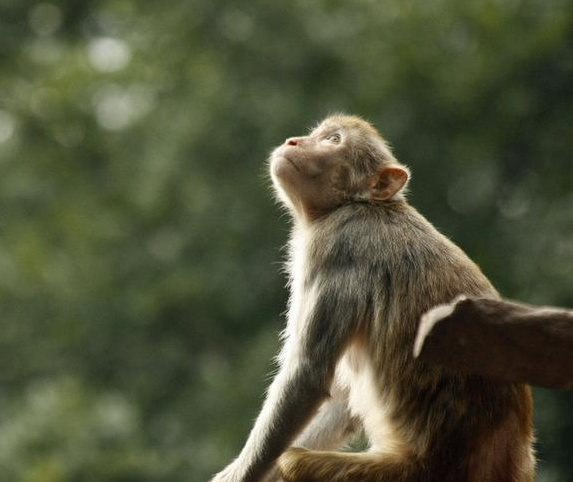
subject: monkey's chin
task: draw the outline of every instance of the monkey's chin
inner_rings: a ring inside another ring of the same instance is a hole
[[[271,169],[271,174],[280,180],[284,181],[292,178],[296,171],[300,171],[299,170],[295,163],[291,160],[282,154],[278,153],[274,153],[271,159],[270,165]]]

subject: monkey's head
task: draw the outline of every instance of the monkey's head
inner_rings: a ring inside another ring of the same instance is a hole
[[[410,176],[409,170],[395,159],[385,141],[373,126],[359,117],[343,115],[335,115],[325,119],[306,136],[289,138],[271,154],[270,163],[271,176],[279,197],[291,210],[310,219],[322,216],[342,205],[354,202],[383,202],[403,198],[404,189]]]

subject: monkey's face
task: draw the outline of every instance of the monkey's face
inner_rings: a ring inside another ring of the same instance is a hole
[[[293,204],[300,205],[307,211],[320,212],[331,210],[342,202],[349,185],[350,158],[349,141],[349,134],[343,126],[337,123],[325,121],[307,136],[289,138],[272,152],[270,163],[272,177],[278,188],[284,192]]]
[[[273,151],[270,160],[271,176],[281,200],[288,206],[313,217],[328,213],[337,207],[350,201],[359,201],[381,199],[377,191],[387,180],[380,183],[380,169],[392,163],[396,163],[384,140],[370,124],[358,117],[338,115],[327,118],[307,136],[289,138]]]

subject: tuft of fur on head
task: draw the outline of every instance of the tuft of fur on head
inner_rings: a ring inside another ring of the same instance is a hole
[[[335,113],[330,115],[325,119],[319,123],[317,127],[321,125],[330,123],[343,125],[354,133],[359,141],[358,143],[370,149],[372,153],[376,152],[382,156],[379,160],[398,163],[392,153],[389,143],[369,121],[359,116],[342,113]],[[371,159],[374,164],[370,167],[376,168],[377,160]]]

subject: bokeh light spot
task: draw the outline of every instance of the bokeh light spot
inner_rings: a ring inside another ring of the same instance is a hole
[[[88,44],[88,56],[90,63],[95,70],[105,73],[115,72],[121,70],[127,66],[131,59],[131,50],[128,44],[120,39],[106,37],[94,39]]]

